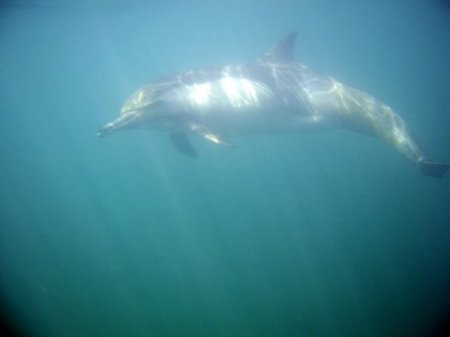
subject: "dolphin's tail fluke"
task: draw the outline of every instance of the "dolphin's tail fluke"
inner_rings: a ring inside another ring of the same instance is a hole
[[[426,160],[422,160],[419,164],[421,170],[424,175],[433,177],[440,178],[444,175],[446,171],[450,169],[450,165],[441,163],[434,162]]]

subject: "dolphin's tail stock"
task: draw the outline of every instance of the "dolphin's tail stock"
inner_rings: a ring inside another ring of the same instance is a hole
[[[448,164],[439,163],[426,160],[422,160],[419,162],[420,168],[421,170],[424,175],[433,177],[437,178],[441,178],[445,173],[446,171],[450,169],[450,165]]]

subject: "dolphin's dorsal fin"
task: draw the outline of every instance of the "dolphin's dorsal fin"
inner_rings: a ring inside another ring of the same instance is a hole
[[[297,32],[293,31],[288,34],[276,43],[264,56],[264,60],[268,62],[281,63],[288,63],[295,62],[294,49],[295,43],[297,36]]]

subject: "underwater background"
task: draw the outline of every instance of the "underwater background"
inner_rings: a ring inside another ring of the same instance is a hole
[[[397,0],[193,1],[2,1],[0,7],[0,293],[3,335],[51,336],[197,336],[443,336],[450,310],[450,174],[440,180],[423,176],[417,168],[380,141],[344,130],[320,133],[253,136],[234,139],[237,149],[228,149],[193,138],[200,157],[191,160],[173,149],[166,134],[140,131],[120,133],[104,140],[95,137],[96,129],[117,116],[124,101],[135,90],[161,76],[196,67],[253,61],[291,30],[299,31],[295,54],[301,63],[379,98],[399,113],[407,122],[431,158],[450,163],[450,7],[443,1]]]

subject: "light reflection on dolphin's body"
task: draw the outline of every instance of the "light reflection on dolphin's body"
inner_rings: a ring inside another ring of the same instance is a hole
[[[347,86],[328,76],[319,75],[294,60],[294,48],[297,32],[292,32],[278,42],[264,57],[249,64],[192,70],[179,73],[174,76],[156,81],[138,90],[125,103],[118,118],[107,124],[97,132],[97,136],[105,136],[120,130],[140,128],[156,129],[168,132],[173,144],[181,153],[195,157],[197,153],[189,141],[188,135],[194,134],[214,143],[229,146],[234,146],[228,139],[236,135],[268,134],[342,127],[380,138],[418,166],[425,175],[440,177],[449,169],[449,165],[430,161],[412,136],[403,120],[390,107],[361,91]]]

